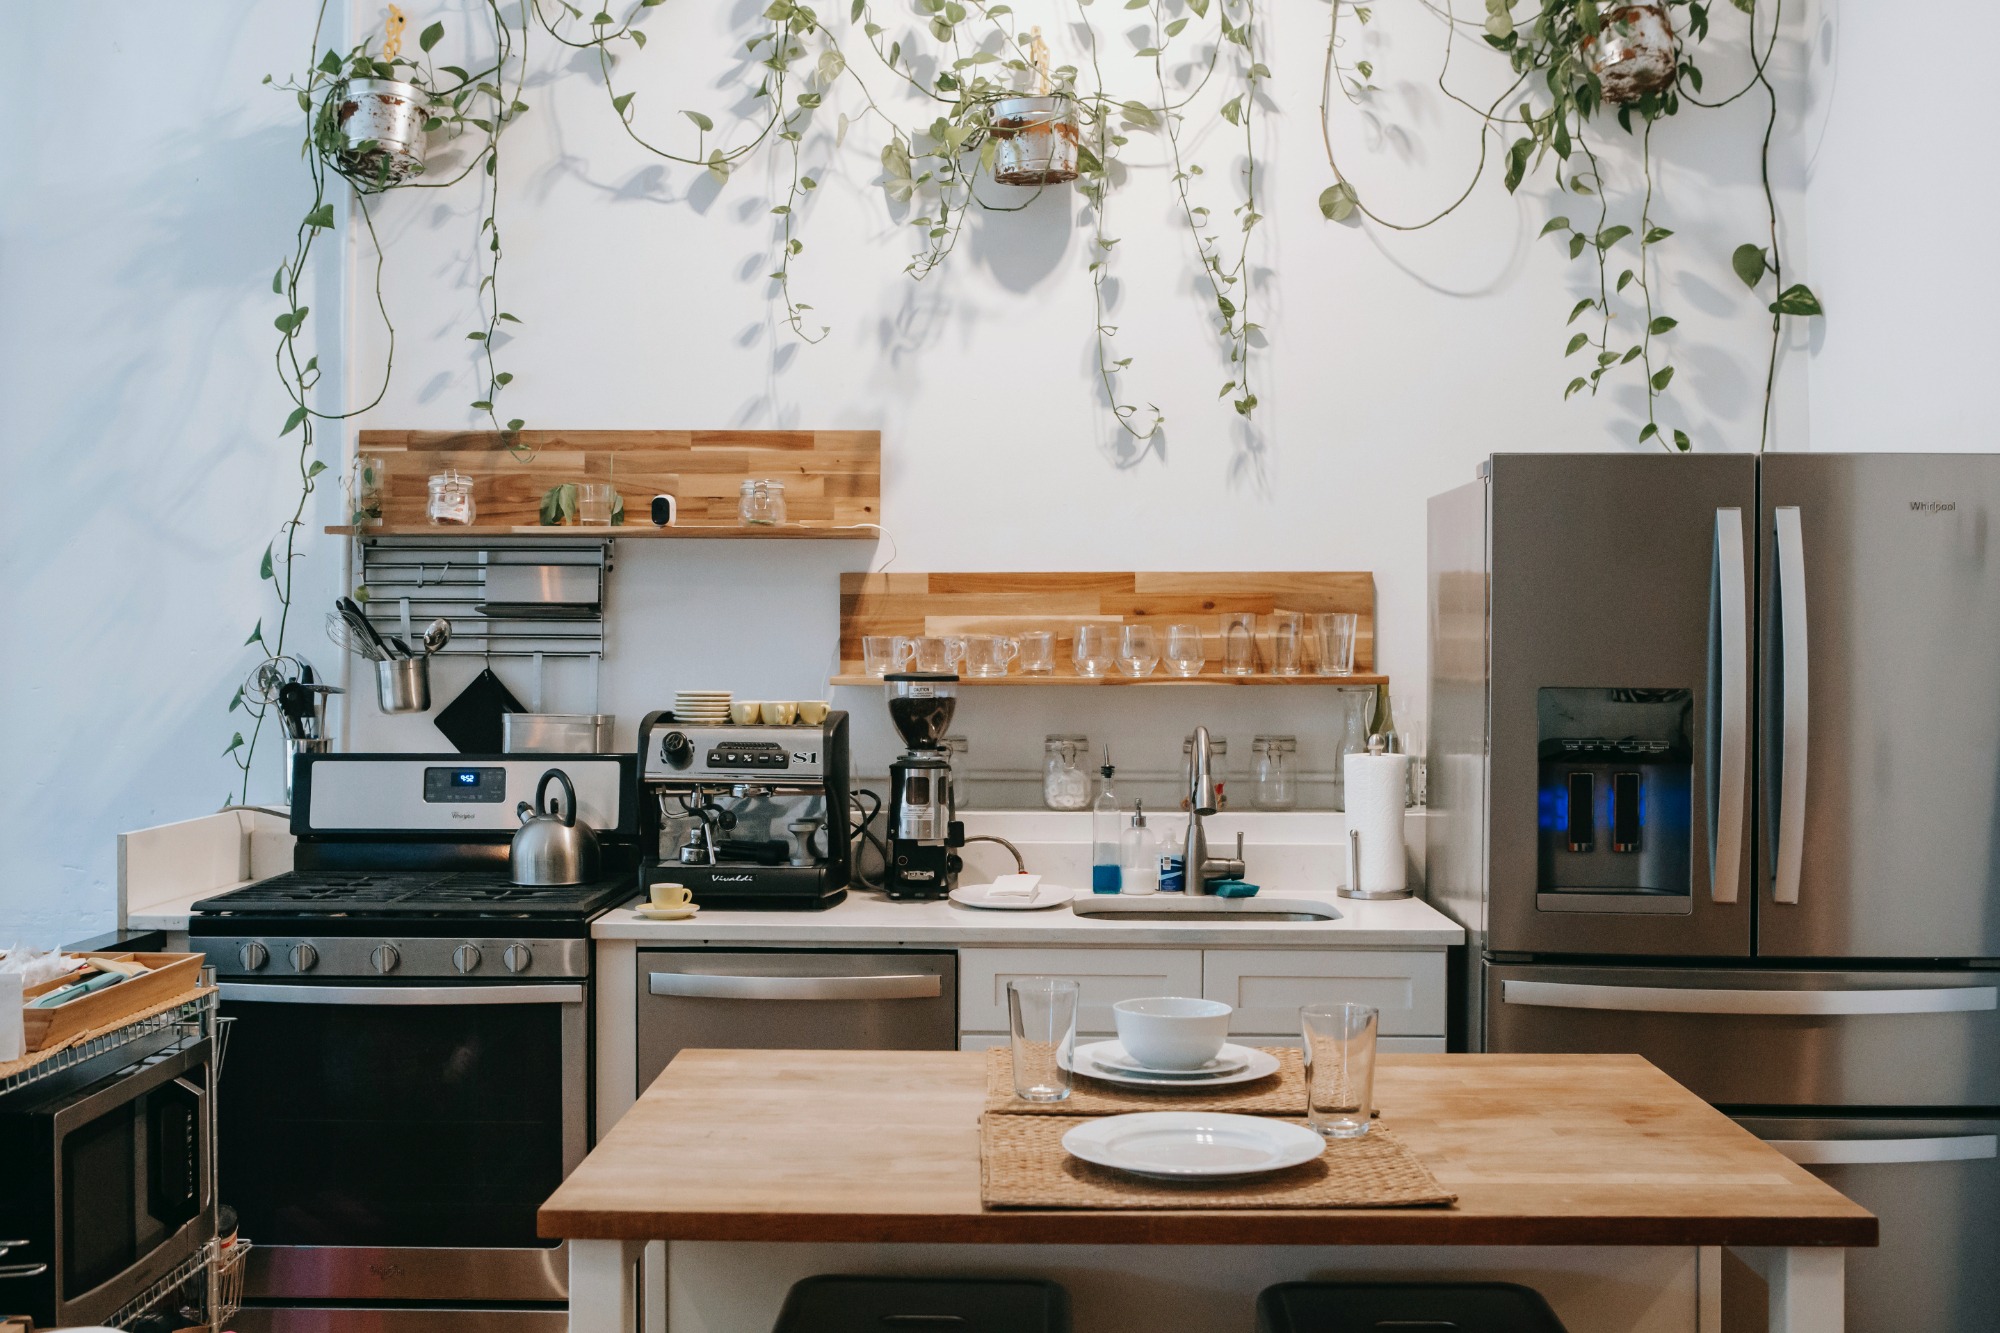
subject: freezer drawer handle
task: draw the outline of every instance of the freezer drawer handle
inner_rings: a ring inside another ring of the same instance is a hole
[[[934,973],[846,976],[765,976],[651,972],[648,987],[652,995],[688,998],[777,1001],[927,999],[942,996],[942,977]]]
[[[1897,989],[1792,990],[1655,987],[1507,980],[1502,983],[1502,1003],[1539,1007],[1635,1012],[1742,1015],[1789,1015],[1812,1016],[1926,1014],[1987,1011],[2000,1007],[2000,987],[1982,986]]]
[[[1992,1159],[2000,1154],[2000,1135],[1964,1135],[1940,1137],[1856,1139],[1846,1140],[1765,1140],[1766,1144],[1800,1165],[1858,1165],[1947,1162]]]

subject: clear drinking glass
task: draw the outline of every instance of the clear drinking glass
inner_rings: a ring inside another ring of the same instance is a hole
[[[1206,663],[1206,650],[1203,636],[1199,627],[1193,624],[1179,623],[1168,628],[1164,658],[1169,674],[1180,677],[1191,677],[1199,675]]]
[[[1012,1068],[1015,1096],[1030,1102],[1054,1102],[1066,1099],[1071,1093],[1071,1069],[1079,993],[1077,981],[1046,977],[1029,977],[1008,981],[1007,994],[1010,1021]]]
[[[863,660],[865,672],[871,676],[880,677],[900,669],[909,656],[909,639],[895,636],[863,636]]]
[[[1307,1094],[1308,1126],[1328,1138],[1356,1138],[1369,1132],[1379,1013],[1376,1008],[1352,1002],[1305,1006],[1300,1009]]]
[[[577,483],[577,519],[579,524],[608,526],[612,523],[615,489],[610,483]]]
[[[1355,638],[1357,616],[1352,613],[1318,613],[1313,618],[1318,673],[1322,675],[1345,676],[1353,673]]]
[[[1020,667],[1023,674],[1041,675],[1052,674],[1054,667],[1054,653],[1055,635],[1049,631],[1030,631],[1017,636]]]
[[[1224,613],[1220,619],[1220,630],[1223,647],[1223,673],[1231,675],[1249,675],[1255,672],[1257,659],[1256,636],[1256,616],[1250,612]]]
[[[1271,649],[1269,671],[1279,675],[1297,675],[1301,672],[1305,655],[1305,617],[1302,613],[1286,611],[1274,611],[1269,618],[1271,629]]]
[[[1149,676],[1159,664],[1159,654],[1155,630],[1148,624],[1131,624],[1123,627],[1120,638],[1119,667],[1125,675],[1137,678]]]
[[[1094,678],[1106,676],[1117,658],[1111,626],[1094,623],[1086,623],[1078,626],[1075,632],[1073,651],[1073,660],[1078,676]]]
[[[942,673],[951,672],[964,654],[964,640],[954,636],[915,636],[907,639],[909,669],[917,672]]]
[[[1013,661],[1019,650],[1017,642],[1012,637],[996,635],[974,635],[963,638],[963,654],[962,674],[969,678],[998,678],[1006,676],[1009,663]]]

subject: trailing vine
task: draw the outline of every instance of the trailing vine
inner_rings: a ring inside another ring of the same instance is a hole
[[[1733,272],[1754,291],[1770,276],[1772,326],[1759,427],[1759,450],[1767,445],[1784,317],[1822,315],[1819,299],[1804,284],[1784,282],[1776,200],[1770,181],[1770,150],[1778,101],[1767,72],[1783,15],[1782,0],[1769,0],[1770,24],[1761,34],[1755,0],[1730,0],[1748,18],[1747,50],[1753,72],[1743,88],[1717,101],[1702,101],[1703,75],[1690,49],[1710,35],[1710,6],[1702,0],[1659,0],[1638,4],[1584,0],[1485,0],[1486,18],[1478,26],[1455,16],[1448,1],[1419,0],[1445,24],[1445,51],[1436,82],[1443,95],[1478,118],[1481,151],[1470,178],[1445,208],[1413,222],[1381,216],[1367,203],[1336,157],[1330,125],[1334,89],[1358,106],[1375,91],[1371,63],[1341,59],[1343,12],[1365,25],[1373,17],[1370,6],[1332,0],[1322,86],[1322,138],[1333,181],[1319,198],[1323,215],[1337,222],[1358,215],[1393,230],[1417,230],[1437,224],[1463,206],[1489,167],[1489,146],[1505,142],[1503,183],[1510,194],[1546,162],[1558,190],[1595,202],[1594,217],[1582,227],[1563,214],[1550,218],[1540,234],[1559,236],[1572,261],[1590,255],[1596,290],[1571,308],[1569,326],[1591,313],[1592,322],[1567,337],[1564,357],[1590,350],[1593,364],[1565,384],[1564,399],[1586,390],[1593,397],[1616,370],[1636,364],[1645,396],[1645,418],[1636,440],[1686,452],[1694,443],[1684,428],[1663,426],[1659,409],[1677,368],[1655,345],[1679,324],[1657,301],[1652,250],[1675,233],[1657,221],[1652,130],[1687,104],[1713,109],[1728,105],[1761,87],[1767,98],[1767,117],[1758,154],[1769,243],[1739,245],[1729,259]],[[1620,102],[1612,100],[1587,54],[1595,44],[1630,37],[1650,9],[1664,16],[1674,33],[1671,66],[1662,82]],[[1475,27],[1486,46],[1508,59],[1515,77],[1496,99],[1482,106],[1454,92],[1447,81],[1456,38]],[[1629,221],[1613,221],[1596,135],[1607,117],[1638,142],[1641,205]],[[1526,3],[1530,12],[1518,25],[1512,12]]]

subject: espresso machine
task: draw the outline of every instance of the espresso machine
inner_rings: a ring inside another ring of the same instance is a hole
[[[954,886],[962,863],[956,850],[965,844],[963,825],[956,820],[949,753],[945,739],[955,708],[958,678],[954,673],[891,673],[884,677],[891,717],[909,750],[891,765],[887,857],[883,878],[883,890],[890,899],[934,899],[946,896]]]
[[[831,710],[819,724],[775,725],[684,724],[665,710],[646,715],[638,738],[643,860],[640,877],[642,891],[661,881],[685,884],[696,903],[709,908],[775,908],[809,910],[830,907],[844,899],[851,874],[848,714]]]

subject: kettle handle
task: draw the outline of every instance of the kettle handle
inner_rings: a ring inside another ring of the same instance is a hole
[[[552,779],[560,781],[563,790],[564,802],[562,815],[565,827],[574,827],[576,823],[576,796],[572,782],[564,770],[553,768],[543,774],[537,786],[534,805],[537,813],[555,814],[554,810],[545,808],[544,801],[549,783]]]

